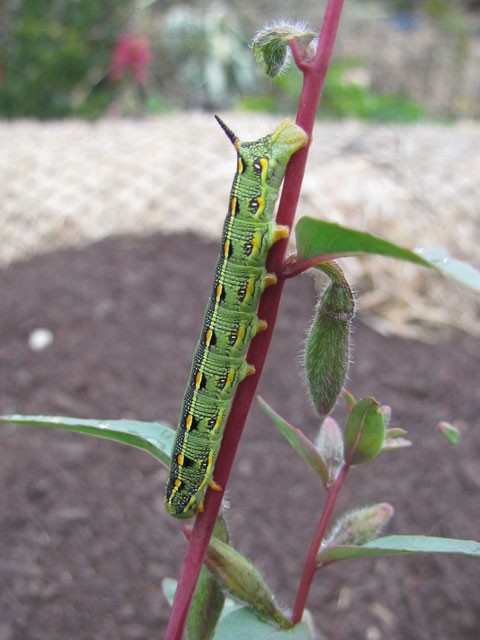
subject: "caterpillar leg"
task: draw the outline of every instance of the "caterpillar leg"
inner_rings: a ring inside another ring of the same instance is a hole
[[[264,287],[266,288],[269,286],[277,284],[278,280],[276,274],[272,273],[267,273],[264,278]]]
[[[267,329],[268,325],[266,321],[262,319],[259,319],[258,322],[255,335]]]
[[[247,363],[247,367],[245,375],[245,377],[252,375],[256,372],[255,366]]]
[[[219,485],[213,478],[209,481],[208,485],[211,489],[217,491],[221,491],[223,486]]]
[[[283,239],[288,237],[290,232],[290,228],[288,226],[282,225],[275,225],[275,227],[273,233],[273,243],[276,243],[278,240]]]

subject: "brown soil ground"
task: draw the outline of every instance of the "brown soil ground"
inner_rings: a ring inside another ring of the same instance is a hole
[[[143,452],[115,443],[62,432],[4,425],[0,458],[0,640],[149,640],[162,637],[169,610],[160,589],[163,576],[176,576],[186,544],[178,522],[165,514],[162,502],[166,471]],[[216,256],[216,246],[190,235],[156,236],[144,239],[113,238],[82,250],[67,250],[10,266],[0,274],[0,411],[105,418],[132,417],[175,424]],[[434,346],[381,337],[357,322],[350,389],[356,396],[371,395],[393,407],[392,425],[406,427],[415,447],[382,454],[373,463],[352,471],[337,511],[386,500],[397,509],[389,531],[480,539],[479,516],[480,504],[479,343],[465,334]],[[317,575],[308,606],[328,640],[429,640],[478,639],[480,632],[480,574],[478,561],[457,556],[411,557],[344,562]],[[320,484],[257,407],[253,407],[229,486],[229,516],[234,544],[255,562],[284,603],[291,606],[306,550],[324,498]],[[304,276],[288,284],[259,393],[291,422],[313,436],[318,422],[305,396],[298,359],[314,300],[311,280]],[[450,447],[434,429],[441,418],[457,423],[463,431],[458,447]],[[51,329],[55,341],[43,351],[31,352],[26,341],[36,327]]]

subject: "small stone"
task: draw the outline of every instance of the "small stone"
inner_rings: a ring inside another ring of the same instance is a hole
[[[53,333],[49,330],[45,328],[38,328],[33,330],[30,334],[28,338],[28,344],[31,350],[37,352],[43,350],[52,344],[54,338]]]

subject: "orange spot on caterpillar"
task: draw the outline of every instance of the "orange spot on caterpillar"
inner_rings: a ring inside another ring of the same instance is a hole
[[[237,198],[234,196],[232,196],[231,201],[230,208],[230,212],[232,216],[235,216],[237,207]]]
[[[191,427],[193,420],[193,416],[192,414],[188,414],[185,422],[186,430],[189,431]]]
[[[175,479],[174,484],[175,484],[175,488],[178,489],[181,485],[182,484],[180,479],[176,478],[178,479]]]
[[[242,160],[240,156],[238,156],[238,163],[237,170],[239,174],[243,173],[244,169],[243,161]]]
[[[277,276],[273,273],[267,273],[265,277],[264,278],[264,284],[265,288],[269,286],[275,285],[278,281],[278,280]]]
[[[206,345],[209,346],[213,335],[213,331],[210,329],[208,329],[206,333]]]
[[[180,466],[183,466],[184,462],[184,456],[181,452],[177,457],[177,461]]]
[[[228,258],[229,255],[230,241],[228,238],[225,240],[224,247],[224,254],[225,258]]]
[[[216,302],[219,302],[222,294],[222,290],[223,290],[222,284],[219,284],[216,289]]]
[[[222,486],[220,485],[212,478],[209,482],[208,485],[212,490],[218,491],[222,491]]]
[[[203,375],[200,371],[196,374],[195,381],[195,386],[197,390],[200,386],[202,381]]]

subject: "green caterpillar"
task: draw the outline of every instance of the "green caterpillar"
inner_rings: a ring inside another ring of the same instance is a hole
[[[247,364],[245,356],[250,340],[260,331],[266,328],[266,323],[257,317],[256,311],[260,297],[265,287],[276,282],[276,275],[267,273],[265,266],[268,251],[277,240],[288,236],[289,228],[277,225],[273,219],[273,210],[288,161],[294,152],[307,144],[307,135],[301,128],[286,119],[273,133],[254,142],[240,142],[234,133],[217,117],[218,122],[232,143],[237,153],[237,169],[232,185],[228,212],[223,226],[222,247],[216,266],[211,295],[206,308],[202,330],[195,352],[187,386],[173,450],[169,477],[166,485],[165,502],[167,511],[177,517],[186,518],[203,509],[203,498],[207,485],[219,489],[212,477],[215,461],[219,450],[224,427],[236,387],[246,376],[254,372],[254,367]]]

